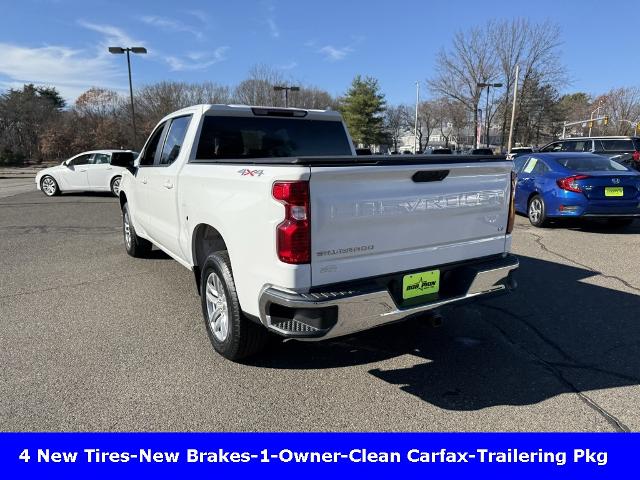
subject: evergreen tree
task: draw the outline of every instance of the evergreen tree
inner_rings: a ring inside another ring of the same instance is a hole
[[[340,108],[354,143],[369,146],[383,142],[385,138],[384,129],[384,118],[382,114],[386,109],[385,95],[381,93],[377,79],[369,77],[362,78],[359,74],[354,79],[346,95],[342,100]]]

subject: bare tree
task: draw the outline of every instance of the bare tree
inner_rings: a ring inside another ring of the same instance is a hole
[[[630,135],[634,133],[633,124],[640,121],[640,88],[636,87],[622,87],[618,88],[614,88],[597,99],[594,103],[601,101],[604,107],[604,111],[610,118],[607,130],[617,135]]]
[[[256,65],[250,70],[248,78],[239,83],[234,92],[234,97],[237,102],[248,105],[254,105],[284,107],[284,101],[283,92],[274,91],[273,87],[276,85],[282,85],[288,83],[280,71],[265,65]]]
[[[145,86],[137,90],[135,95],[136,113],[136,119],[142,130],[148,134],[158,121],[167,114],[182,108],[196,104],[219,103],[228,104],[231,100],[230,88],[210,82],[198,83],[192,83],[164,81],[154,84]]]
[[[525,19],[516,19],[509,21],[491,22],[487,28],[495,49],[500,72],[500,81],[504,84],[505,90],[500,102],[500,114],[502,118],[501,133],[501,145],[504,146],[507,126],[510,116],[510,103],[515,83],[515,75],[516,65],[520,65],[520,80],[523,87],[529,85],[558,87],[566,81],[566,72],[564,67],[560,62],[559,48],[561,44],[561,34],[559,26],[549,21],[534,23]],[[536,88],[532,89],[522,88],[518,101],[518,110],[522,110],[526,117],[528,104],[539,104],[541,100],[529,96],[538,92]]]
[[[405,115],[406,108],[403,104],[398,106],[388,106],[384,113],[384,129],[392,144],[393,150],[397,152],[400,139],[406,132],[406,124]]]
[[[435,77],[427,81],[430,89],[438,96],[442,96],[460,102],[473,115],[474,131],[477,131],[478,119],[478,107],[482,91],[478,84],[496,81],[499,69],[496,60],[495,49],[491,36],[487,33],[487,29],[479,28],[473,28],[465,32],[459,31],[454,35],[452,48],[448,50],[441,50],[436,59],[436,73]]]
[[[417,134],[416,149],[422,152],[428,146],[432,133],[438,124],[436,106],[433,101],[424,101],[419,103],[418,108],[417,123],[416,125],[415,106],[402,105],[398,107],[398,115],[400,118],[402,129],[400,137],[404,136],[408,134],[412,135]]]

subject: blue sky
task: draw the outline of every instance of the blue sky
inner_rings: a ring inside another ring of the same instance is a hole
[[[640,40],[637,11],[630,2],[584,0],[580,1],[544,0],[426,1],[272,0],[152,1],[0,0],[0,90],[28,82],[55,86],[70,100],[90,86],[108,87],[127,92],[126,59],[105,52],[108,45],[142,45],[148,47],[149,55],[133,57],[134,85],[164,80],[197,81],[207,80],[232,85],[242,80],[253,65],[261,63],[280,69],[285,76],[326,89],[333,94],[343,94],[355,74],[371,75],[378,78],[389,103],[414,102],[415,80],[423,81],[432,74],[434,58],[438,50],[449,45],[453,32],[491,20],[523,17],[535,20],[551,19],[561,25],[563,42],[561,54],[572,81],[564,90],[600,93],[612,87],[640,85]]]

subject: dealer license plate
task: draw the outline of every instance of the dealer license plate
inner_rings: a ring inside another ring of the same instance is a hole
[[[404,300],[429,294],[435,293],[439,292],[440,270],[432,270],[406,275],[403,278],[402,296]]]
[[[624,191],[623,187],[605,187],[605,196],[608,197],[621,197],[624,195]]]

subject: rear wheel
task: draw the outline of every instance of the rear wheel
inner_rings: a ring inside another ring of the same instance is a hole
[[[201,273],[201,296],[202,310],[209,338],[215,350],[224,357],[233,361],[237,361],[260,352],[267,344],[270,335],[266,328],[245,317],[241,310],[237,295],[227,251],[219,251],[208,256],[204,263]]]
[[[60,191],[57,183],[53,177],[47,175],[42,178],[40,186],[44,194],[51,197],[57,195]]]
[[[547,225],[548,221],[546,215],[546,207],[544,201],[540,195],[535,195],[530,201],[528,207],[528,217],[532,225],[538,227],[543,227]]]
[[[138,237],[132,224],[130,218],[129,208],[126,202],[122,210],[123,217],[123,233],[126,251],[130,256],[138,258],[143,258],[148,256],[152,248],[152,244],[148,240]]]
[[[110,189],[113,195],[117,197],[118,197],[120,192],[121,176],[117,176],[112,179],[110,186]]]

